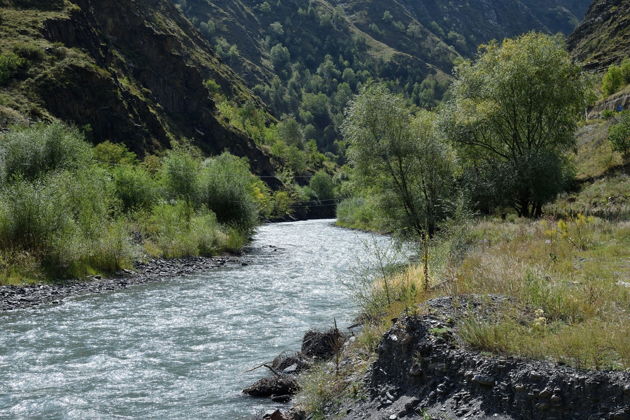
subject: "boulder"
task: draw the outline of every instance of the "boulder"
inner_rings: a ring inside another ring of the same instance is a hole
[[[345,338],[337,328],[332,328],[326,331],[310,330],[304,336],[301,351],[302,354],[307,357],[319,360],[326,360],[332,358],[341,348]]]
[[[294,395],[299,389],[299,387],[296,376],[283,374],[263,378],[242,391],[246,394],[254,397],[267,398],[277,396]]]

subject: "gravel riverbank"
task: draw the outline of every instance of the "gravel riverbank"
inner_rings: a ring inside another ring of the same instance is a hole
[[[0,286],[0,312],[31,307],[44,304],[60,304],[64,299],[80,295],[108,292],[127,288],[134,285],[144,284],[149,282],[162,281],[177,276],[184,276],[219,268],[230,265],[247,265],[247,257],[233,256],[223,256],[219,257],[193,257],[169,260],[161,259],[156,259],[146,262],[136,263],[134,270],[126,270],[110,278],[104,278],[97,276],[82,280],[73,280],[56,283],[22,286]]]

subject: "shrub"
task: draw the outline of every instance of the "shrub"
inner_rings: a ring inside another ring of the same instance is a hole
[[[27,61],[26,60],[13,53],[7,53],[3,54],[0,54],[0,85],[5,85],[18,73],[20,69],[27,65]]]
[[[0,194],[0,248],[15,250],[28,250],[38,253],[45,252],[50,245],[55,235],[60,235],[72,229],[72,221],[62,200],[57,199],[59,193],[56,186],[51,180],[30,182],[19,180],[12,184],[4,186]]]
[[[623,75],[619,66],[612,65],[608,70],[604,76],[602,82],[602,89],[606,95],[611,95],[618,91],[624,84]]]
[[[110,166],[123,164],[132,165],[137,163],[137,155],[134,153],[128,150],[126,146],[122,144],[116,144],[109,141],[105,141],[95,146],[93,150],[94,158],[99,162],[106,165],[110,165]]]
[[[19,42],[13,47],[13,51],[19,56],[25,59],[32,61],[40,61],[44,59],[45,55],[44,50],[39,46],[35,44],[31,44],[23,42]]]
[[[119,223],[112,221],[110,214],[112,203],[110,188],[105,173],[90,167],[76,172],[61,172],[32,181],[18,179],[4,187],[0,195],[1,206],[0,217],[0,251],[4,254],[26,253],[34,256],[43,271],[53,278],[77,277],[97,271],[112,271],[129,265],[133,259],[133,250],[126,231]]]
[[[609,138],[614,150],[622,154],[626,158],[630,157],[630,110],[622,113],[617,124],[612,125],[609,130]]]
[[[334,183],[332,177],[323,171],[319,171],[312,177],[309,183],[310,188],[316,195],[316,196],[319,201],[327,201],[335,199],[335,189]]]
[[[603,77],[602,82],[602,89],[606,95],[611,95],[617,92],[626,85],[630,83],[630,58],[626,58],[620,65],[611,65]]]
[[[161,178],[169,198],[177,200],[183,200],[195,208],[200,202],[200,189],[199,180],[200,162],[188,151],[180,149],[176,149],[169,152],[163,160],[161,170]]]
[[[143,232],[148,238],[145,247],[149,254],[157,257],[174,258],[187,256],[210,255],[220,249],[226,241],[226,237],[221,231],[214,214],[204,211],[189,217],[189,209],[186,203],[179,202],[175,204],[159,204],[153,208],[143,227]]]
[[[54,123],[49,125],[40,124],[16,129],[5,134],[0,145],[0,155],[4,158],[0,163],[0,176],[6,180],[19,177],[29,180],[33,180],[49,172],[63,170],[75,170],[90,163],[93,155],[89,145],[85,142],[82,134],[76,129],[68,127],[60,123]]]
[[[115,194],[119,201],[124,212],[129,212],[134,210],[149,209],[156,204],[160,197],[160,192],[159,185],[143,167],[139,166],[122,165],[115,168],[112,171],[115,188]]]
[[[217,157],[210,159],[205,162],[201,180],[203,201],[207,208],[215,213],[219,222],[236,227],[244,231],[249,231],[256,225],[258,218],[257,206],[253,196],[253,189],[256,179],[250,172],[247,162],[227,153],[225,153]]]

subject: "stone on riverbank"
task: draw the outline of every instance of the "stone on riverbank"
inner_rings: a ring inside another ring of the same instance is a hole
[[[266,398],[270,398],[294,395],[299,389],[296,375],[281,374],[262,378],[251,386],[242,391],[246,394],[255,397]]]
[[[310,330],[304,335],[301,352],[304,356],[318,360],[327,360],[333,357],[341,348],[344,341],[344,337],[337,328],[332,328],[326,331]]]

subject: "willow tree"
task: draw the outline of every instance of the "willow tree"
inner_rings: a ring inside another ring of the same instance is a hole
[[[452,208],[451,199],[454,195],[454,155],[448,146],[440,140],[437,133],[434,114],[423,110],[413,115],[403,97],[393,94],[383,85],[375,84],[369,86],[349,104],[342,130],[344,137],[348,142],[348,156],[361,183],[377,194],[383,215],[394,231],[405,237],[423,240],[425,253],[425,278],[428,280],[427,254],[429,238],[434,234],[439,223],[446,218]]]
[[[587,100],[587,85],[580,68],[573,63],[561,37],[530,33],[515,39],[507,39],[501,44],[495,42],[481,47],[478,59],[474,62],[465,62],[457,67],[450,100],[444,108],[443,128],[454,143],[459,146],[470,165],[478,171],[476,176],[484,178],[494,185],[496,194],[504,196],[506,203],[514,207],[524,217],[540,215],[543,204],[552,198],[564,185],[567,169],[563,153],[575,146],[575,132],[579,118]]]

